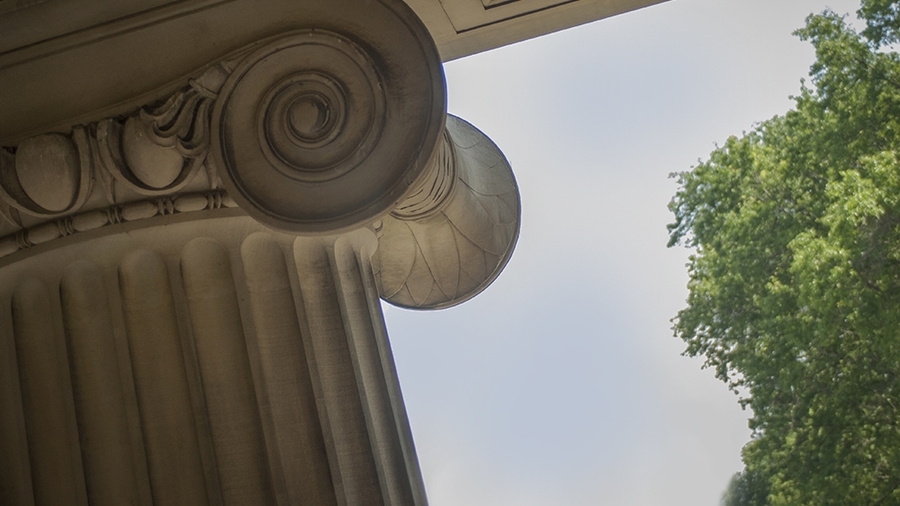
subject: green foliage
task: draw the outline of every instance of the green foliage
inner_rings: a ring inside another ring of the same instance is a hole
[[[687,343],[686,355],[703,357],[721,379],[746,396],[740,402],[752,408],[753,439],[744,449],[745,472],[735,477],[723,500],[729,505],[900,505],[900,238],[900,58],[884,45],[899,42],[900,10],[896,1],[866,0],[858,11],[868,27],[858,34],[833,12],[812,16],[797,34],[815,47],[817,58],[811,69],[812,87],[803,86],[794,110],[764,122],[742,138],[732,137],[692,171],[677,174],[680,187],[670,205],[676,220],[669,226],[670,246],[681,243],[695,250],[688,265],[690,275],[688,304],[674,320],[674,333]]]
[[[721,506],[751,506],[759,504],[764,504],[768,495],[768,483],[765,477],[759,473],[748,470],[744,470],[743,472],[735,474],[730,481],[729,485],[722,497]]]
[[[863,34],[876,45],[890,44],[900,42],[898,35],[900,32],[900,7],[894,0],[869,0],[864,2],[860,9],[859,13],[861,17],[867,20],[867,27],[864,31]]]

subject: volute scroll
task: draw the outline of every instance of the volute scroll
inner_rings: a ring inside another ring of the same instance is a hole
[[[429,41],[402,55],[379,54],[380,44],[351,38],[332,31],[316,29],[291,32],[265,44],[239,61],[221,88],[212,113],[211,133],[211,159],[228,192],[251,216],[274,229],[303,234],[334,234],[365,226],[391,211],[410,189],[421,180],[443,129],[445,118],[444,81],[439,57]],[[400,21],[390,28],[409,37],[419,36]]]
[[[291,26],[234,49],[200,68],[174,92],[123,114],[74,127],[69,134],[47,133],[24,139],[14,148],[0,150],[0,218],[0,258],[71,235],[139,221],[153,227],[153,218],[193,212],[196,218],[219,216],[224,208],[235,208],[271,229],[296,235],[335,236],[363,228],[372,229],[380,239],[371,261],[382,299],[402,307],[432,309],[456,305],[486,289],[508,262],[519,234],[520,200],[512,171],[499,148],[471,124],[447,115],[445,83],[439,53],[422,24],[401,2],[370,3],[371,26],[357,26],[359,11],[314,29]]]
[[[382,299],[394,305],[412,309],[439,309],[457,305],[477,295],[490,285],[505,267],[513,253],[519,234],[521,208],[517,184],[510,166],[500,149],[485,135],[472,125],[457,117],[448,116],[445,134],[428,171],[429,176],[397,206],[391,214],[375,225],[380,244],[373,258],[375,276]]]
[[[441,59],[425,25],[403,0],[165,0],[179,16],[137,20],[120,34],[104,23],[82,43],[18,65],[16,72],[0,65],[0,89],[11,90],[0,104],[0,114],[22,124],[0,127],[0,304],[0,351],[8,364],[0,372],[0,437],[0,488],[1,504],[279,504],[427,506],[427,499],[386,330],[381,301],[417,310],[456,306],[486,289],[510,260],[519,232],[520,196],[508,161],[490,139],[467,122],[448,115]],[[69,86],[52,76],[76,67],[85,79]],[[59,105],[47,108],[34,97],[52,97]],[[31,72],[32,81],[15,78],[21,71]]]

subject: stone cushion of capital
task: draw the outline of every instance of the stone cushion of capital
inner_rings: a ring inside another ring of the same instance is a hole
[[[255,505],[426,505],[425,492],[387,338],[380,300],[412,309],[439,309],[462,303],[487,288],[510,259],[519,235],[520,194],[508,161],[491,139],[465,120],[448,114],[442,62],[651,4],[655,0],[516,0],[498,3],[484,0],[142,0],[0,1],[0,264],[0,359],[0,505]]]

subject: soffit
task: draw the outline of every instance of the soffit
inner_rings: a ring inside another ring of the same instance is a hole
[[[662,2],[667,0],[404,0],[423,21],[435,40],[443,60],[447,61],[601,19]],[[164,13],[176,9],[208,9],[230,1],[224,0],[74,0],[0,0],[0,57],[6,52],[101,25],[126,22],[131,18]]]
[[[352,34],[381,29],[369,12],[407,11],[398,0],[363,1],[357,0],[9,0],[0,0],[0,117],[0,145],[13,146],[26,137],[50,130],[67,132],[71,126],[127,112],[172,93],[195,73],[236,51],[250,47],[262,40],[297,29],[312,28]],[[404,0],[434,39],[439,58],[444,62],[650,5],[665,0]]]
[[[447,61],[558,31],[662,2],[667,0],[405,0],[425,23],[436,43],[443,60]]]

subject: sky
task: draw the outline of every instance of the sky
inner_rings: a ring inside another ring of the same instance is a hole
[[[521,234],[514,255],[504,272],[484,293],[453,309],[417,312],[385,306],[386,319],[406,405],[431,506],[717,506],[731,475],[741,469],[740,448],[749,440],[748,413],[699,358],[682,357],[683,343],[672,336],[670,319],[685,305],[688,250],[667,247],[668,203],[678,186],[668,174],[688,170],[729,137],[750,130],[756,123],[789,110],[814,57],[811,46],[792,35],[808,14],[830,8],[839,13],[853,13],[859,2],[838,0],[674,0],[662,4],[447,63],[448,112],[466,119],[491,137],[509,159],[518,181],[522,204]]]

